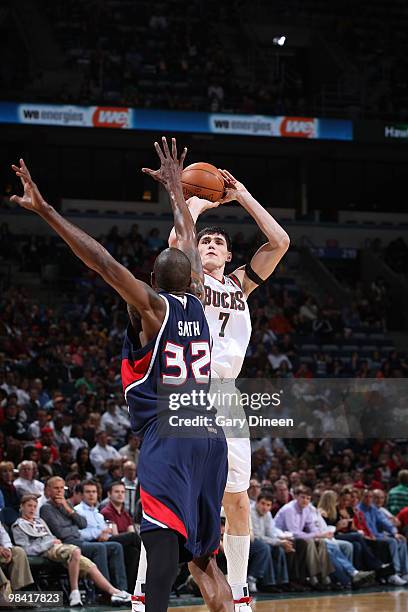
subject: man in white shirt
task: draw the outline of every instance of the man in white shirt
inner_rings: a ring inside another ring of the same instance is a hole
[[[136,476],[137,472],[136,465],[133,461],[126,461],[123,466],[123,477],[121,480],[125,486],[126,491],[125,498],[125,510],[131,514],[132,516],[136,518],[137,504],[140,498],[140,494],[138,490],[138,480]]]
[[[102,430],[98,430],[96,433],[96,444],[92,449],[90,453],[90,460],[96,471],[96,475],[99,477],[103,477],[107,475],[109,470],[116,462],[119,463],[126,461],[113,446],[107,445],[108,437],[106,431]]]
[[[294,545],[290,534],[276,527],[271,512],[273,501],[272,495],[267,492],[258,494],[256,504],[251,507],[251,514],[252,528],[255,541],[259,541],[269,548],[269,553],[273,562],[276,585],[289,583],[288,571],[285,552],[289,554],[295,552]]]
[[[35,479],[36,469],[37,467],[35,461],[24,460],[18,466],[19,475],[13,484],[22,498],[23,495],[32,494],[41,497],[44,492],[44,484],[40,481]]]
[[[271,348],[270,354],[269,352],[268,356],[268,360],[271,366],[273,371],[276,371],[283,363],[287,363],[288,370],[292,370],[292,365],[287,355],[281,353],[277,345],[275,343]]]
[[[139,457],[140,451],[139,452],[140,439],[137,435],[131,432],[128,437],[128,444],[119,449],[119,453],[124,457],[125,457],[127,461],[133,461],[137,469]]]
[[[102,414],[101,421],[101,427],[104,428],[114,441],[114,443],[119,442],[124,442],[127,433],[130,428],[130,422],[128,417],[124,411],[118,406],[116,401],[114,399],[108,400],[107,407],[107,411]]]

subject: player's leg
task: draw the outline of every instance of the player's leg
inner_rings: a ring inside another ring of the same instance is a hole
[[[204,600],[210,612],[234,612],[234,604],[232,600],[232,595],[231,590],[223,574],[219,568],[213,556],[204,556],[199,558],[194,559],[188,565],[191,574],[199,587]]]
[[[142,538],[146,551],[148,564],[146,578],[146,584],[145,607],[146,612],[167,612],[169,599],[172,587],[177,576],[179,557],[179,537],[177,533],[170,529],[160,529],[148,531],[142,533]]]
[[[223,500],[223,505],[226,517],[226,527],[223,540],[224,544],[224,550],[227,561],[228,581],[234,597],[234,601],[244,603],[249,603],[249,591],[247,583],[247,576],[250,542],[250,534],[249,530],[250,520],[250,506],[247,490],[236,493],[225,492]]]
[[[228,450],[228,478],[223,500],[223,505],[226,517],[226,526],[223,543],[227,561],[228,581],[232,591],[235,602],[240,605],[242,610],[250,609],[249,604],[250,600],[247,582],[247,576],[250,542],[250,506],[247,491],[249,486],[251,463],[250,440],[245,438],[227,438]]]
[[[136,584],[135,583],[134,594],[132,597],[132,612],[144,612],[145,608],[145,590],[147,567],[147,563],[146,550],[142,540],[139,561]]]

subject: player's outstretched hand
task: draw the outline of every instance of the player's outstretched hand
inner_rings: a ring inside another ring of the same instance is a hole
[[[149,175],[155,180],[167,186],[173,180],[180,180],[184,162],[187,152],[187,148],[185,147],[179,159],[178,158],[176,138],[172,138],[172,148],[170,152],[166,137],[162,136],[162,148],[157,141],[154,144],[161,165],[158,170],[154,170],[147,168],[142,168],[142,172]]]
[[[19,160],[20,166],[13,165],[11,166],[16,175],[20,178],[24,189],[24,193],[22,197],[15,195],[11,196],[10,200],[22,207],[37,213],[39,213],[48,206],[38,189],[37,185],[33,181],[29,171],[22,158]]]
[[[225,170],[219,169],[220,173],[221,173],[224,180],[225,186],[225,192],[224,196],[220,201],[221,205],[222,204],[235,200],[239,200],[239,196],[244,193],[247,193],[247,190],[245,186],[233,177],[233,176],[229,171]]]

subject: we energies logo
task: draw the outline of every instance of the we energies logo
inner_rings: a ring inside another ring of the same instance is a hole
[[[311,138],[309,139],[317,138],[317,119],[313,118],[295,117],[284,117],[280,125],[280,136],[292,138]]]
[[[92,116],[92,123],[94,127],[107,128],[129,128],[130,126],[131,109],[127,108],[113,107],[97,107]]]

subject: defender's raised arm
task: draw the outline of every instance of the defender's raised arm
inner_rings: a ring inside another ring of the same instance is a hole
[[[155,328],[160,326],[165,314],[165,304],[156,292],[148,285],[142,281],[135,278],[125,267],[115,260],[103,246],[85,232],[64,218],[49,204],[45,200],[33,180],[27,167],[22,159],[20,159],[20,166],[12,165],[12,169],[21,180],[24,190],[23,196],[12,195],[11,201],[41,216],[69,246],[74,253],[89,267],[102,276],[104,280],[114,288],[128,304],[134,307],[147,322],[147,335],[155,333]]]
[[[142,171],[164,185],[168,193],[174,216],[174,222],[175,240],[171,246],[176,247],[185,253],[189,259],[192,267],[190,289],[201,301],[204,297],[203,280],[203,273],[201,261],[197,246],[195,224],[184,198],[181,182],[181,175],[183,168],[183,164],[187,151],[186,147],[178,161],[176,139],[172,137],[172,151],[170,152],[165,136],[162,141],[163,151],[158,143],[154,143],[161,165],[159,170],[152,170],[144,167]]]

